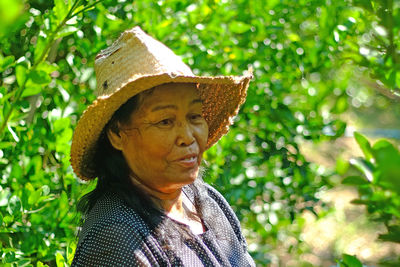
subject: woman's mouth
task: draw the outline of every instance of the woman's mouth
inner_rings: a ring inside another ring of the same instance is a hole
[[[180,165],[186,168],[191,168],[196,166],[197,165],[197,161],[198,157],[195,155],[189,155],[182,158],[177,161]]]
[[[195,156],[191,156],[193,157],[183,159],[180,161],[185,162],[189,162],[196,161],[197,157]]]

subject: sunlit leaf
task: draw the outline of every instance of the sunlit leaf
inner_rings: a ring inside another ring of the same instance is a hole
[[[42,192],[42,188],[40,188],[31,193],[28,199],[28,204],[31,205],[38,204],[38,200],[40,199]]]
[[[65,0],[54,0],[54,4],[55,4],[53,9],[56,17],[59,22],[63,20],[66,16],[68,12],[68,8]]]
[[[0,187],[1,191],[0,189],[0,207],[3,206],[9,205],[8,204],[8,200],[10,196],[11,192],[10,194],[10,189],[8,188],[2,188]]]
[[[42,88],[40,86],[36,86],[34,87],[29,87],[25,88],[25,89],[22,94],[22,97],[26,97],[38,94],[41,92]]]
[[[354,0],[354,4],[360,6],[365,9],[371,12],[373,12],[373,6],[372,8],[371,0]]]
[[[0,61],[0,72],[4,71],[6,69],[13,63],[15,59],[13,55],[9,56],[8,56],[4,58]]]
[[[56,38],[59,38],[67,36],[74,33],[79,30],[77,27],[71,26],[67,26],[65,27],[59,32],[58,33]]]
[[[24,5],[22,0],[4,0],[0,1],[0,36],[2,39],[4,35],[7,34],[10,26],[17,21],[23,10],[24,6]]]
[[[362,177],[358,176],[349,176],[342,180],[343,185],[344,184],[351,185],[362,185],[369,184],[369,181]]]
[[[361,158],[352,158],[351,160],[350,158],[350,163],[360,170],[370,182],[373,181],[374,181],[374,166],[369,162]]]
[[[59,267],[65,267],[66,263],[64,258],[60,252],[57,252],[56,257],[56,266]]]
[[[51,78],[47,72],[39,70],[35,70],[30,73],[29,76],[32,80],[35,83],[41,85],[47,84],[51,82]]]
[[[396,192],[400,195],[400,151],[395,148],[391,143],[385,140],[380,140],[373,145],[373,154],[379,167],[379,171],[380,173],[378,183]]]
[[[8,203],[7,211],[8,211],[10,215],[14,215],[18,214],[21,210],[22,208],[21,201],[18,196],[13,195],[9,200]]]
[[[15,70],[16,74],[16,77],[18,85],[21,87],[23,86],[26,80],[27,76],[27,68],[25,66],[21,65],[17,65]]]
[[[368,141],[364,136],[357,132],[354,132],[354,136],[358,144],[363,152],[366,159],[366,160],[370,161],[373,158],[371,146]]]
[[[241,34],[250,30],[251,29],[251,25],[247,24],[243,22],[238,21],[234,21],[229,25],[229,29],[231,32]]]
[[[362,265],[360,261],[358,260],[356,256],[354,256],[350,255],[346,254],[341,255],[343,256],[343,261],[346,265],[348,267],[362,267]]]
[[[39,36],[36,43],[34,51],[34,62],[38,64],[39,58],[40,60],[43,55],[44,51],[45,53],[46,44],[47,46],[47,41],[43,36]],[[59,0],[62,1],[64,0]]]
[[[50,74],[55,71],[59,69],[57,65],[54,63],[52,63],[52,64],[46,61],[44,61],[39,64],[36,69],[38,71],[42,71],[48,74]]]

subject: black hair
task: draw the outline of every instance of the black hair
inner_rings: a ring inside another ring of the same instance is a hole
[[[122,152],[114,148],[108,139],[107,132],[109,129],[119,135],[118,123],[123,124],[129,123],[132,113],[136,111],[140,104],[140,93],[131,98],[118,109],[104,128],[98,140],[96,152],[94,156],[95,170],[98,176],[95,189],[83,196],[78,203],[78,210],[85,215],[91,210],[99,198],[107,192],[111,191],[115,193],[130,206],[136,209],[135,210],[151,228],[155,228],[160,223],[161,211],[151,200],[150,196],[143,191],[134,186],[129,175],[130,171]]]

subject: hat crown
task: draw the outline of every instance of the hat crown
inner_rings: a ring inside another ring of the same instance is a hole
[[[98,96],[108,96],[128,83],[139,78],[167,73],[173,76],[180,75],[193,76],[191,69],[171,50],[163,44],[145,33],[137,26],[122,33],[120,37],[108,48],[102,51],[96,56],[95,65],[95,69],[97,80],[97,86],[96,90]]]

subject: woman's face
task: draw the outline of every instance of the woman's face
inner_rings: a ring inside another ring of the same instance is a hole
[[[165,193],[171,193],[185,185],[192,183],[197,177],[203,153],[206,147],[208,135],[208,126],[202,115],[202,103],[194,84],[177,84],[171,83],[155,87],[151,93],[145,94],[139,108],[131,116],[131,122],[127,125],[120,125],[120,136],[111,137],[112,144],[117,149],[121,150],[132,172],[140,181],[154,190]]]

